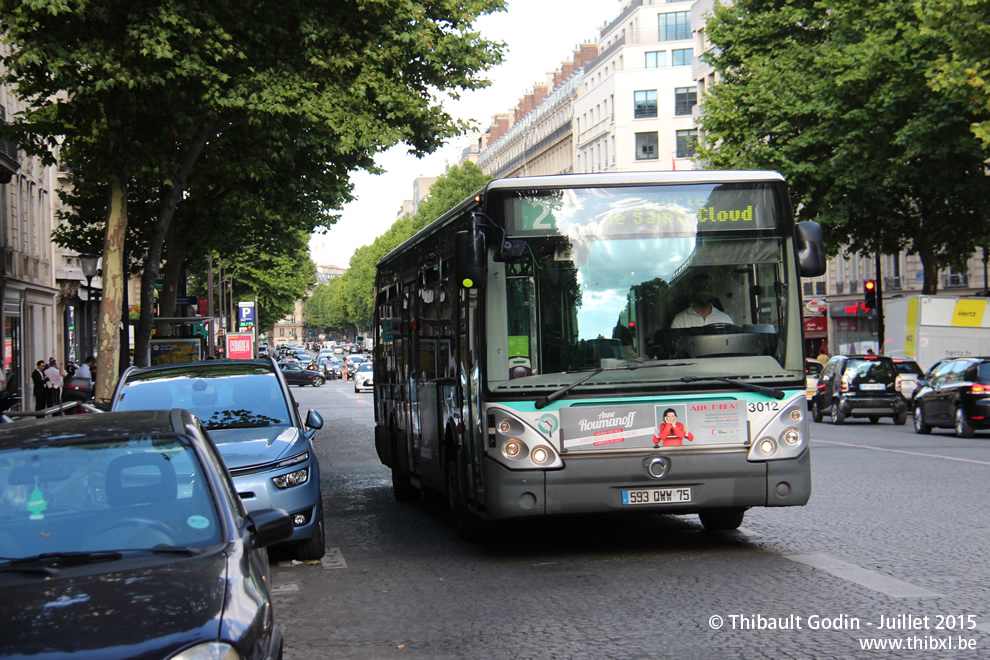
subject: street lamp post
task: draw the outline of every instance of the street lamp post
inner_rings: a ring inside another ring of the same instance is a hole
[[[100,259],[100,255],[92,254],[79,254],[79,261],[83,274],[86,278],[87,301],[84,307],[85,333],[83,334],[84,348],[82,360],[93,354],[93,321],[94,315],[92,311],[92,296],[91,281],[95,277]]]

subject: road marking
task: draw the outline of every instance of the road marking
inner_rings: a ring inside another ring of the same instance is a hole
[[[299,585],[296,583],[286,583],[288,584],[277,585],[272,588],[272,594],[276,595],[295,592],[300,592]]]
[[[842,442],[814,439],[815,442],[820,442],[828,444],[839,445],[854,448],[902,454],[953,461],[990,466],[990,461],[985,461],[938,455],[934,455],[925,453],[868,446]]]
[[[787,559],[810,566],[872,590],[880,592],[892,597],[897,598],[940,597],[940,594],[880,573],[863,568],[821,553],[798,555],[783,555]]]
[[[335,569],[344,569],[348,568],[347,564],[339,548],[328,548],[325,554],[320,560],[322,568],[326,570]]]

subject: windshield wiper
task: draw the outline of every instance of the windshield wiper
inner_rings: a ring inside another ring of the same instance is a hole
[[[81,565],[88,563],[117,560],[123,557],[122,551],[75,551],[43,553],[36,555],[8,560],[0,569],[5,569],[28,566],[39,567],[47,567]]]
[[[594,370],[585,376],[541,398],[536,400],[534,404],[537,409],[541,409],[556,400],[559,399],[572,390],[594,377],[605,371],[633,371],[640,368],[659,367],[657,366],[671,367],[690,366],[697,363],[668,363],[657,361],[652,362],[631,363],[609,367],[600,367]]]
[[[713,380],[723,382],[740,386],[744,389],[758,393],[767,395],[779,400],[784,398],[785,394],[783,390],[750,383],[739,379],[744,378],[744,376],[728,376],[724,377],[716,376],[685,376],[678,380],[685,383],[690,383],[700,381]]]

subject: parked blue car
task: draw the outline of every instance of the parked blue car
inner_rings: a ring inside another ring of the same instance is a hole
[[[323,418],[313,409],[302,420],[285,380],[273,359],[258,360],[213,360],[128,369],[121,375],[110,406],[115,411],[170,408],[186,408],[202,421],[219,450],[232,477],[238,493],[249,511],[275,508],[287,511],[293,519],[294,530],[288,542],[294,544],[297,559],[319,559],[325,552],[324,524],[319,464],[313,445],[314,434],[323,426]]]

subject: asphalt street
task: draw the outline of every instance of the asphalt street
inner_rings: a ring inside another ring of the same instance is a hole
[[[644,515],[616,518],[569,518],[502,525],[489,543],[469,544],[460,541],[439,498],[399,504],[392,497],[389,470],[380,464],[374,450],[372,394],[354,394],[351,383],[332,381],[320,388],[291,388],[303,412],[314,407],[327,420],[315,443],[322,465],[328,552],[321,562],[302,564],[274,555],[273,576],[277,614],[286,632],[286,660],[334,658],[990,658],[990,524],[989,519],[990,433],[962,441],[945,431],[919,437],[910,426],[851,421],[842,426],[813,424],[813,496],[807,507],[749,510],[740,531],[721,533],[704,532],[696,516]]]

